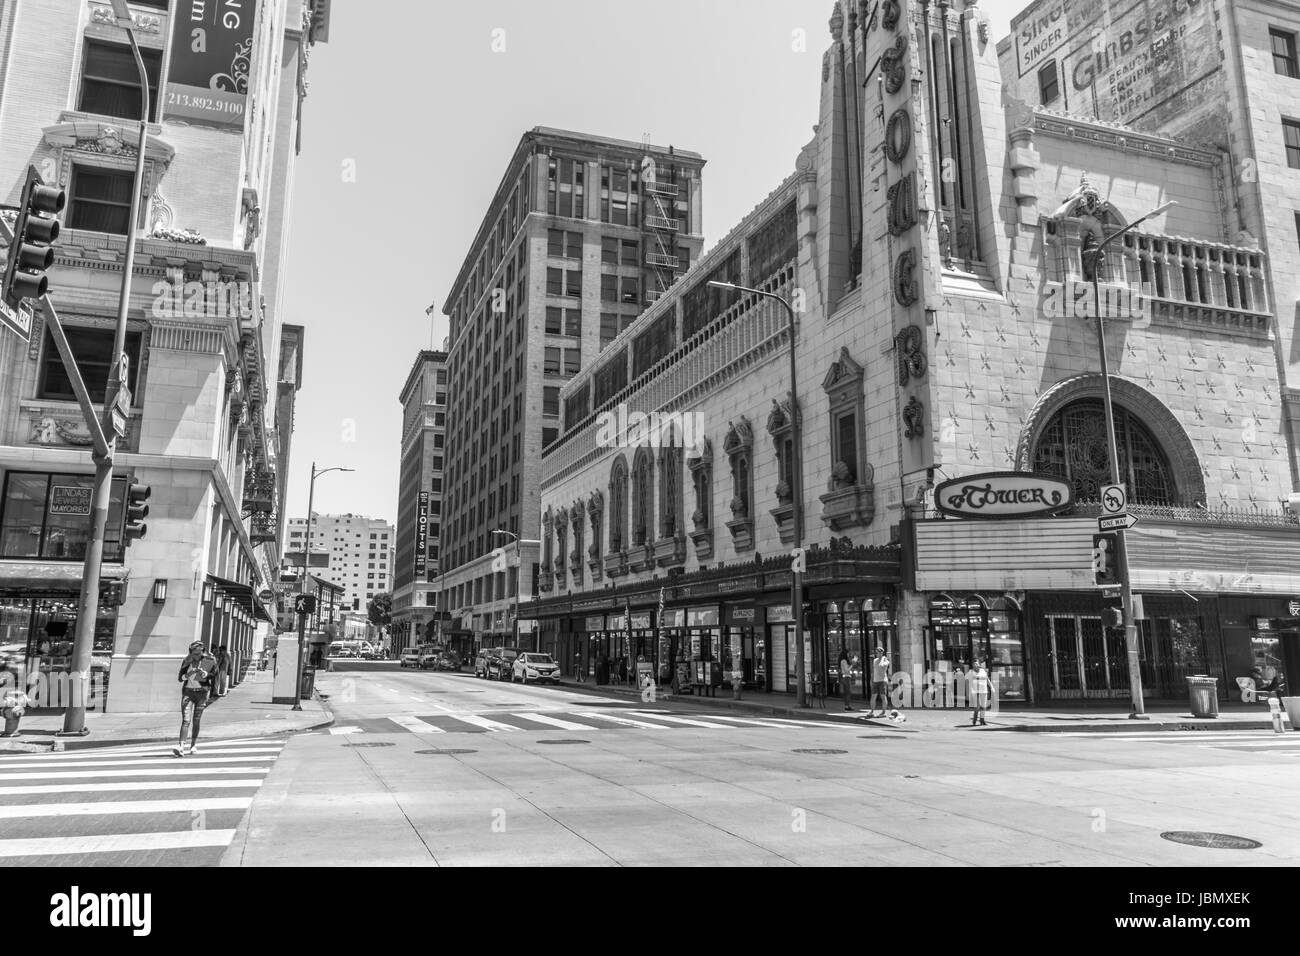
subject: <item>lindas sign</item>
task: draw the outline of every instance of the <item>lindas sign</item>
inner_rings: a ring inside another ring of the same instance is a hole
[[[1074,503],[1072,484],[1052,476],[1023,472],[994,472],[962,477],[941,483],[935,490],[935,505],[941,513],[955,517],[1000,518],[1025,517],[1054,514],[1070,509]]]

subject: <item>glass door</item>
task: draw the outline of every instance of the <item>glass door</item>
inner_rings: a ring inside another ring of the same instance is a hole
[[[1050,654],[1052,665],[1052,697],[1080,697],[1082,689],[1080,679],[1079,661],[1081,656],[1076,618],[1072,616],[1047,616],[1051,649]]]

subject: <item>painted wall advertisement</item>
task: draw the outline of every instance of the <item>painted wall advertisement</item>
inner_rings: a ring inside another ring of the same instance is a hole
[[[425,580],[428,567],[427,558],[428,550],[427,546],[429,510],[429,492],[423,491],[419,493],[415,550],[415,577],[417,581]]]
[[[1112,0],[1103,4],[1092,0],[1043,0],[1011,22],[1018,74],[1023,78],[1055,61],[1064,104],[1053,104],[1075,115],[1091,114],[1102,120],[1153,129],[1186,128],[1196,125],[1222,104],[1206,93],[1221,83],[1219,53],[1211,0]]]
[[[163,105],[163,118],[242,129],[245,115],[253,45],[255,4],[252,0],[180,0],[172,20],[171,54]]]

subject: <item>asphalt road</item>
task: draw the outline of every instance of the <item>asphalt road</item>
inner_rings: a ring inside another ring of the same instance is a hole
[[[614,700],[578,687],[527,687],[368,662],[319,677],[337,721],[327,733],[204,744],[197,755],[174,759],[165,746],[112,747],[83,752],[15,756],[0,763],[0,858],[8,865],[503,865],[1197,865],[1219,866],[1296,865],[1300,860],[1300,822],[1293,809],[1300,786],[1300,735],[1253,732],[1044,735],[782,719],[698,706]],[[1256,840],[1254,850],[1186,846],[1161,838],[1168,831],[1214,832]]]

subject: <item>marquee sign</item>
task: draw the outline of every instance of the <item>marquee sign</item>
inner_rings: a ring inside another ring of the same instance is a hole
[[[990,472],[953,479],[938,485],[934,496],[936,508],[945,515],[967,518],[1019,518],[1055,514],[1069,509],[1074,505],[1073,488],[1070,483],[1052,476],[1023,472]]]

